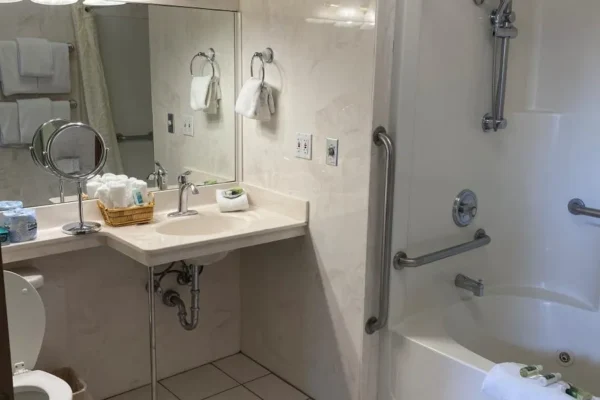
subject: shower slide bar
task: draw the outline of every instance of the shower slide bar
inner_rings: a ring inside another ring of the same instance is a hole
[[[568,209],[571,214],[576,215],[582,215],[596,218],[600,218],[600,209],[589,208],[585,206],[585,203],[580,199],[576,198],[571,200],[568,204]]]
[[[403,252],[398,252],[394,258],[394,269],[401,270],[406,267],[410,267],[413,268],[428,264],[464,253],[487,245],[491,242],[491,238],[486,233],[483,229],[479,229],[474,236],[474,240],[469,242],[415,258],[408,258],[407,254]]]
[[[384,147],[386,156],[384,193],[383,206],[384,212],[381,227],[381,237],[382,243],[380,251],[381,262],[380,273],[379,306],[379,315],[376,317],[371,317],[366,323],[365,330],[367,334],[372,334],[381,329],[387,324],[389,312],[390,273],[392,260],[391,259],[391,247],[392,227],[395,174],[395,155],[393,143],[385,128],[380,126],[373,131],[373,141],[375,145]]]

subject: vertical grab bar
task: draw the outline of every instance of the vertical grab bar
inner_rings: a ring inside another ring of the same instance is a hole
[[[392,140],[388,135],[384,127],[380,126],[373,131],[373,141],[376,146],[384,146],[386,155],[384,197],[383,205],[384,207],[384,212],[381,230],[381,256],[379,302],[379,315],[376,317],[371,317],[366,323],[365,330],[367,334],[372,334],[381,329],[387,324],[389,313],[389,305],[391,258],[391,246],[392,228],[395,173],[395,154]]]

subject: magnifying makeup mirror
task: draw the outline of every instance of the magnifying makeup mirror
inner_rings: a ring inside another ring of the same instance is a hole
[[[104,140],[100,134],[89,125],[57,119],[49,121],[41,126],[35,133],[30,149],[33,160],[38,165],[61,179],[61,185],[63,180],[76,182],[79,210],[79,222],[70,223],[62,227],[63,232],[70,235],[81,235],[98,232],[101,228],[100,223],[83,221],[83,183],[100,172],[105,165],[108,151]]]

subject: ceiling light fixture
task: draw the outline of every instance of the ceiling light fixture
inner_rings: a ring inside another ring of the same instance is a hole
[[[73,4],[77,2],[77,0],[33,0],[31,1],[38,4],[47,5],[68,5]]]
[[[87,6],[105,7],[106,6],[118,6],[126,4],[125,2],[112,0],[84,0],[83,4]]]

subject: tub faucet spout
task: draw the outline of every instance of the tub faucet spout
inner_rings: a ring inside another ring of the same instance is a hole
[[[484,292],[484,285],[482,280],[475,280],[468,277],[462,274],[458,274],[455,279],[455,286],[469,291],[473,293],[476,297],[482,297]]]

